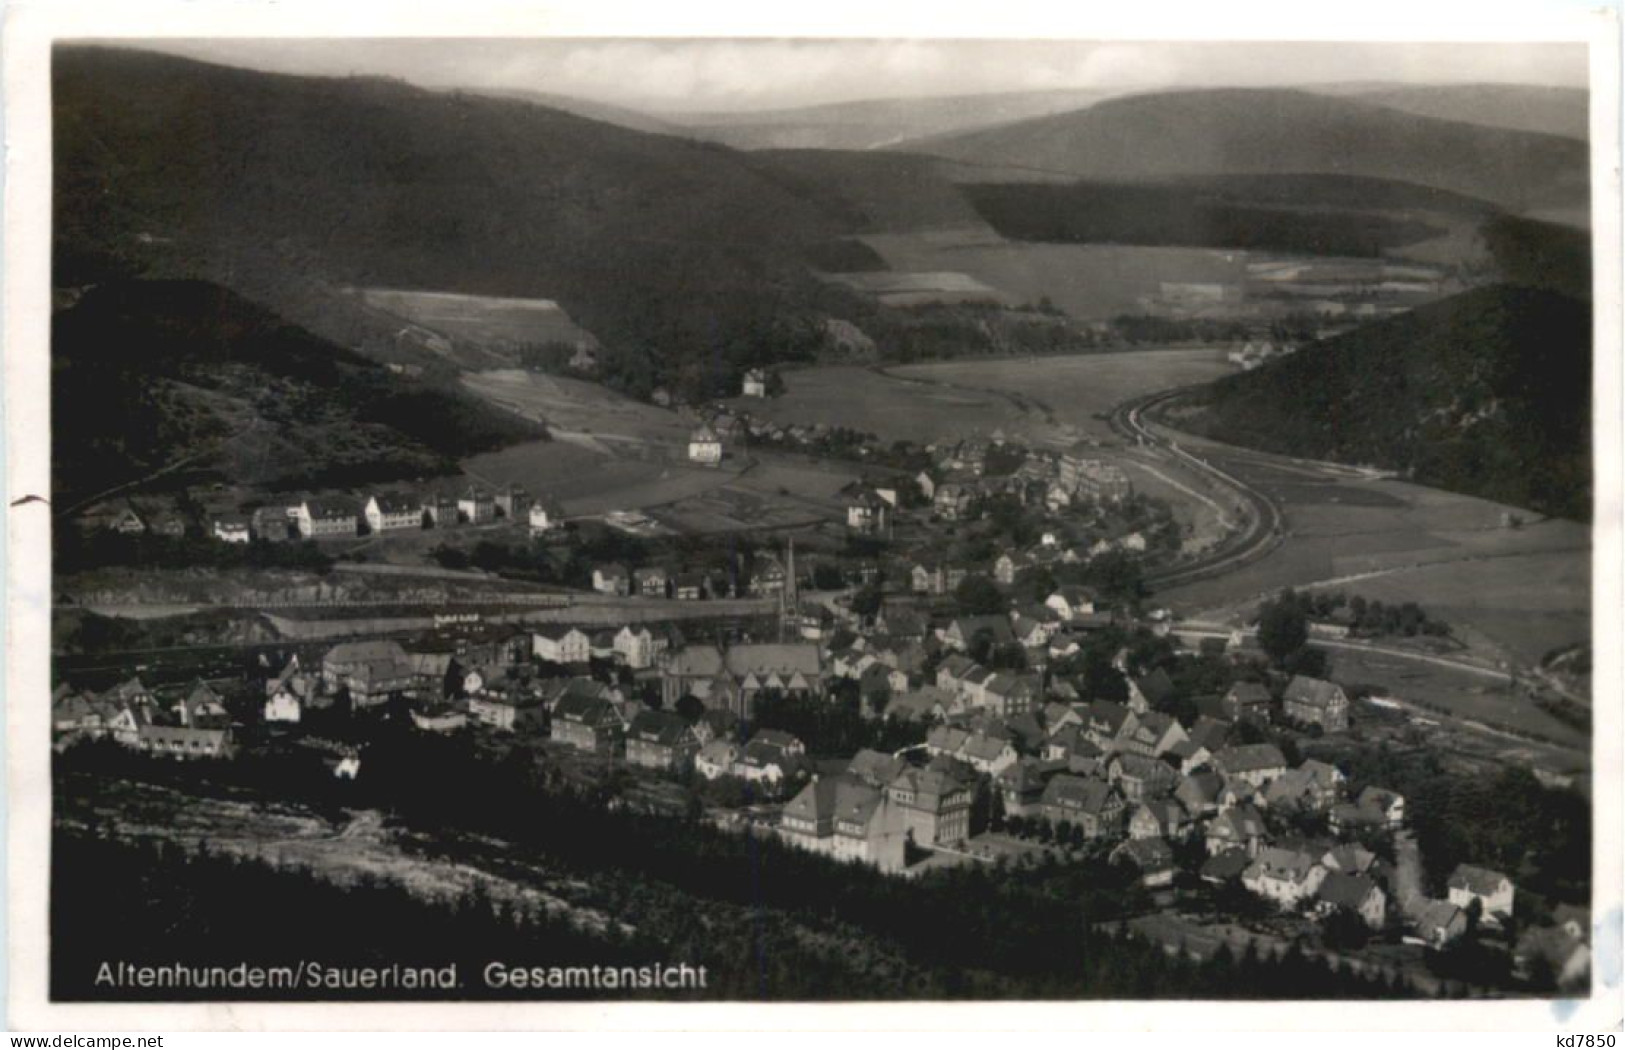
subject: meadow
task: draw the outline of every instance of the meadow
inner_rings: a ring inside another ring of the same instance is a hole
[[[1551,648],[1590,638],[1590,529],[1584,525],[1555,518],[1507,528],[1505,514],[1530,514],[1484,500],[1389,479],[1357,480],[1251,453],[1215,451],[1216,446],[1191,439],[1188,446],[1221,458],[1222,465],[1284,504],[1287,537],[1269,556],[1234,573],[1169,589],[1157,596],[1176,610],[1203,619],[1236,619],[1252,614],[1259,599],[1284,587],[1304,587],[1313,583],[1387,602],[1414,601],[1455,627],[1459,638],[1481,652],[1532,663]]]
[[[503,348],[557,342],[573,344],[594,342],[592,335],[575,324],[563,308],[551,300],[506,298],[424,291],[365,287],[357,292],[365,305],[381,310],[453,338],[485,348]]]
[[[1024,243],[1007,240],[983,228],[876,235],[861,238],[895,271],[948,271],[964,274],[1011,297],[1014,301],[1035,304],[1044,298],[1079,320],[1105,320],[1124,313],[1141,313],[1140,298],[1159,294],[1163,282],[1243,283],[1247,277],[1245,252],[1206,249]]]

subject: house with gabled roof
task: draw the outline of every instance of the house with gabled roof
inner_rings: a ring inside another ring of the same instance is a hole
[[[700,748],[698,738],[685,720],[673,712],[646,709],[637,712],[625,734],[625,755],[629,764],[671,773],[684,773],[691,767]]]
[[[696,773],[706,780],[716,780],[724,776],[732,775],[733,767],[742,755],[742,746],[727,737],[717,737],[703,744],[696,754],[694,765]]]
[[[1171,750],[1175,744],[1188,741],[1189,737],[1183,727],[1172,716],[1155,711],[1149,711],[1137,714],[1132,720],[1126,720],[1114,743],[1114,750],[1151,757],[1159,756]]]
[[[532,632],[532,652],[537,659],[560,664],[577,664],[590,662],[591,654],[591,638],[583,631],[573,626],[548,624],[536,627]]]
[[[869,864],[885,871],[901,871],[905,863],[906,829],[884,791],[844,774],[816,778],[805,786],[782,810],[779,827],[781,838],[789,844],[816,852]]]
[[[1137,802],[1171,795],[1181,777],[1173,768],[1158,759],[1131,753],[1119,753],[1112,756],[1107,765],[1108,777],[1128,801]]]
[[[1184,837],[1190,827],[1187,815],[1180,803],[1171,799],[1154,799],[1139,803],[1134,807],[1128,822],[1128,832],[1131,838],[1173,840]]]
[[[1430,900],[1421,905],[1414,917],[1414,923],[1418,937],[1429,947],[1441,949],[1463,936],[1467,931],[1467,918],[1462,909],[1447,900]]]
[[[354,537],[357,533],[357,511],[353,503],[343,498],[332,497],[321,499],[311,498],[303,501],[297,506],[295,519],[300,537],[308,539],[344,536]]]
[[[613,703],[603,697],[566,693],[555,704],[552,714],[551,736],[553,740],[581,751],[612,756],[622,749],[625,727],[621,714]]]
[[[1068,771],[1064,761],[1045,760],[1032,757],[1023,757],[1000,772],[994,779],[994,789],[1000,793],[1005,816],[1029,817],[1040,811],[1045,785],[1052,776]]]
[[[624,565],[617,563],[605,563],[594,567],[592,573],[592,589],[597,593],[615,596],[626,596],[630,595],[631,581],[630,574]]]
[[[1131,838],[1120,844],[1110,853],[1108,859],[1110,863],[1121,863],[1133,866],[1140,874],[1140,880],[1143,885],[1153,888],[1172,884],[1178,870],[1171,846],[1163,839],[1151,837]]]
[[[898,809],[905,832],[917,846],[960,843],[971,835],[970,815],[976,792],[976,776],[953,760],[936,760],[924,769],[905,765],[885,787],[889,800]]]
[[[1403,796],[1384,788],[1367,785],[1353,802],[1340,803],[1332,807],[1329,814],[1330,827],[1335,832],[1378,831],[1399,829],[1405,823],[1405,801]]]
[[[1040,813],[1054,825],[1064,821],[1082,829],[1087,838],[1096,838],[1114,834],[1122,827],[1126,805],[1116,790],[1104,780],[1059,773],[1049,779],[1040,800]]]
[[[1218,812],[1217,798],[1222,786],[1222,779],[1213,771],[1202,771],[1184,775],[1175,789],[1173,797],[1194,817],[1201,818]]]
[[[1365,875],[1330,872],[1324,877],[1316,893],[1317,911],[1324,915],[1345,911],[1358,915],[1370,929],[1380,929],[1386,920],[1386,895],[1373,879]]]
[[[1247,681],[1237,681],[1225,694],[1222,701],[1223,709],[1230,719],[1237,722],[1248,721],[1267,723],[1271,720],[1272,697],[1268,689],[1261,682]]]
[[[1333,682],[1297,675],[1292,678],[1282,695],[1283,714],[1297,723],[1318,725],[1327,732],[1347,730],[1349,722],[1349,702],[1342,688]]]
[[[1449,902],[1465,910],[1475,900],[1480,903],[1482,915],[1488,920],[1510,917],[1513,913],[1515,889],[1513,883],[1506,875],[1494,870],[1470,864],[1459,864],[1447,881],[1447,898]]]
[[[858,779],[877,787],[883,788],[890,784],[909,765],[903,758],[871,749],[865,748],[859,750],[847,764],[846,772]]]
[[[1176,692],[1173,682],[1162,668],[1157,668],[1147,673],[1136,677],[1132,675],[1128,680],[1129,699],[1128,708],[1139,716],[1156,710],[1163,704],[1172,699]]]
[[[1094,613],[1096,609],[1097,596],[1092,589],[1081,585],[1067,584],[1060,586],[1045,599],[1045,605],[1054,610],[1063,621],[1072,621],[1081,616]]]
[[[1116,741],[1127,728],[1131,730],[1135,716],[1123,705],[1112,701],[1096,700],[1088,705],[1086,713],[1086,734],[1090,741],[1103,750],[1110,750],[1116,746]]]
[[[667,598],[672,574],[664,567],[656,565],[638,568],[632,572],[632,591],[639,596],[649,598]]]
[[[1227,747],[1214,754],[1213,763],[1215,770],[1227,779],[1237,780],[1255,787],[1261,787],[1287,771],[1287,763],[1279,748],[1268,742]]]
[[[1260,798],[1262,804],[1270,809],[1318,813],[1325,813],[1339,800],[1345,778],[1341,771],[1326,763],[1311,759],[1273,779],[1262,790]]]
[[[1243,885],[1251,892],[1273,902],[1282,909],[1292,908],[1315,895],[1327,874],[1326,870],[1319,865],[1316,857],[1304,852],[1266,846],[1259,851],[1253,862],[1242,876]]]
[[[1212,855],[1232,848],[1238,848],[1250,857],[1256,856],[1267,834],[1266,827],[1261,816],[1250,804],[1222,808],[1218,814],[1208,822],[1206,829],[1206,849]]]
[[[415,495],[395,492],[387,492],[370,496],[362,513],[371,532],[375,535],[393,531],[422,529],[423,521],[423,505]]]
[[[1356,843],[1344,843],[1326,850],[1320,858],[1320,863],[1330,872],[1352,875],[1363,875],[1373,870],[1379,858],[1375,854]]]

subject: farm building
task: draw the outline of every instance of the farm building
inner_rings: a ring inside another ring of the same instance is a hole
[[[742,384],[742,395],[748,397],[763,398],[767,397],[767,375],[765,371],[759,368],[753,368],[746,372]]]
[[[723,457],[722,442],[716,431],[711,426],[703,424],[691,433],[688,448],[688,457],[690,461],[706,466],[719,466]]]

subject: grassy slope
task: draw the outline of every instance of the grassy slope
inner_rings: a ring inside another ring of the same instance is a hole
[[[1577,139],[1492,128],[1413,115],[1361,101],[1273,89],[1227,89],[1162,93],[1109,100],[1085,110],[1048,116],[987,129],[902,143],[898,148],[970,161],[997,161],[1105,180],[1248,173],[1325,173],[1390,179],[1478,197],[1512,209],[1583,201],[1588,193],[1588,149]]]
[[[133,479],[191,454],[206,453],[197,466],[221,471],[240,481],[290,485],[308,481],[357,482],[454,470],[458,457],[546,435],[543,429],[459,391],[404,379],[363,357],[321,340],[226,290],[203,282],[126,282],[101,286],[55,319],[53,334],[53,482],[59,494],[82,494]]]
[[[1552,292],[1505,285],[1477,289],[1347,334],[1251,372],[1230,376],[1209,386],[1192,403],[1198,410],[1180,424],[1223,440],[1294,455],[1373,464],[1404,471],[1416,481],[1580,520],[1590,517],[1590,306]]]

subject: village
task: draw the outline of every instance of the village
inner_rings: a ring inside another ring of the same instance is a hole
[[[138,672],[101,691],[62,680],[51,701],[58,749],[102,740],[157,758],[227,762],[246,754],[316,756],[336,780],[365,778],[370,735],[385,725],[530,753],[583,777],[624,776],[615,803],[678,815],[697,808],[713,824],[908,878],[946,866],[1096,860],[1130,869],[1151,913],[1244,925],[1268,943],[1310,941],[1360,958],[1416,960],[1471,944],[1507,954],[1513,972],[1573,984],[1589,971],[1588,922],[1565,905],[1538,926],[1521,921],[1518,888],[1507,874],[1468,862],[1449,873],[1442,896],[1425,895],[1405,794],[1304,752],[1344,740],[1364,741],[1361,722],[1391,717],[1382,698],[1351,692],[1298,659],[1264,651],[1256,628],[1220,637],[1182,637],[1171,614],[1141,601],[1140,573],[1179,558],[1180,535],[1165,507],[1135,492],[1122,470],[1085,447],[1058,454],[1026,450],[1000,435],[926,449],[931,463],[911,475],[895,471],[850,491],[841,528],[846,543],[798,558],[795,537],[715,572],[664,562],[593,564],[590,590],[625,605],[747,596],[760,600],[755,615],[704,620],[516,624],[444,609],[433,629],[262,649],[240,678],[145,684]],[[311,499],[209,522],[213,540],[233,544],[510,523],[543,543],[566,527],[557,503],[513,488],[446,500],[378,492],[362,500]],[[723,459],[716,415],[694,431],[687,457],[705,465]],[[117,532],[159,528],[130,509],[105,526]],[[1348,635],[1332,617],[1302,625],[1306,636]]]

